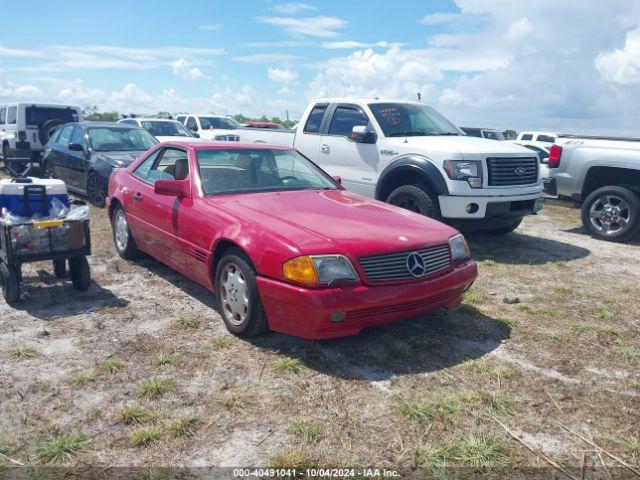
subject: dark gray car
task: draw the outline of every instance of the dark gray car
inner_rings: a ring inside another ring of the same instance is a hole
[[[105,202],[110,174],[114,168],[129,166],[138,156],[159,142],[143,128],[107,122],[76,122],[62,125],[51,137],[46,147],[43,162],[44,168],[48,175],[63,180],[70,191],[87,196],[92,205],[103,207]]]

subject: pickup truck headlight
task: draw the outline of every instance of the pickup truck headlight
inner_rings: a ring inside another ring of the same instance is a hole
[[[453,180],[466,180],[472,188],[480,188],[482,185],[482,169],[480,161],[449,160],[444,160],[443,167],[449,178]]]
[[[283,272],[286,279],[295,283],[310,285],[326,284],[331,285],[332,283],[346,281],[355,281],[359,278],[350,261],[345,257],[341,255],[313,255],[311,256],[302,256],[291,259],[283,264]]]
[[[460,263],[469,260],[471,257],[470,250],[466,241],[462,234],[457,234],[449,239],[449,243],[452,255],[452,261]]]

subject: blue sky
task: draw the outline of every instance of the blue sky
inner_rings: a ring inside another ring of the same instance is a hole
[[[425,100],[460,125],[634,134],[637,122],[635,107],[640,99],[640,7],[629,1],[533,0],[525,3],[504,0],[378,1],[198,1],[164,2],[111,0],[107,2],[66,1],[31,3],[27,11],[21,2],[2,1],[3,27],[0,36],[0,101],[43,100],[75,103],[124,112],[192,111],[284,116],[287,109],[295,119],[310,98],[328,95],[382,96],[413,99],[419,90]]]

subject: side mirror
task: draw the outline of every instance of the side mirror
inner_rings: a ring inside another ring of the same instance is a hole
[[[154,191],[156,195],[171,196],[181,198],[186,198],[190,197],[190,182],[187,180],[156,180],[154,187]]]
[[[377,139],[376,133],[364,125],[359,125],[352,128],[351,140],[357,143],[376,143]]]
[[[200,138],[200,135],[198,133],[194,132],[193,131],[193,136],[196,138]]]
[[[332,176],[333,180],[337,183],[341,185],[342,184],[342,180],[340,176]]]
[[[69,150],[74,151],[83,152],[84,150],[84,146],[78,143],[70,143],[68,146]]]

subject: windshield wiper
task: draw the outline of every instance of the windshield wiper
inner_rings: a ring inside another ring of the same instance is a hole
[[[387,135],[387,137],[412,136],[419,136],[428,135],[428,133],[423,131],[400,131],[398,132],[393,132]]]
[[[434,133],[430,135],[441,136],[459,136],[462,134],[455,132],[444,132],[440,133]]]

